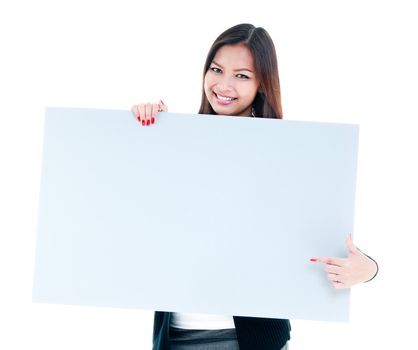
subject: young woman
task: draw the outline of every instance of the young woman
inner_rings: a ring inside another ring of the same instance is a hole
[[[204,67],[202,97],[199,113],[232,116],[241,116],[282,119],[281,97],[276,54],[274,44],[266,30],[249,24],[239,24],[225,31],[216,39],[209,51]],[[229,349],[252,350],[287,349],[287,343],[290,338],[290,320],[248,317],[226,316],[161,312],[156,312],[154,323],[153,350],[170,350],[218,350]],[[310,259],[314,262],[323,262],[330,281],[335,288],[349,288],[355,284],[371,280],[377,273],[377,265],[374,260],[362,253],[353,245],[350,235],[346,241],[348,252],[348,258],[319,257]],[[157,103],[141,103],[132,107],[133,114],[143,126],[155,124],[158,111],[168,111],[167,106],[161,101]]]

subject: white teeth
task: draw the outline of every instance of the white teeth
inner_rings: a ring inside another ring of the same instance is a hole
[[[225,97],[218,94],[217,93],[217,97],[222,100],[227,101],[231,101],[235,99],[236,98]]]

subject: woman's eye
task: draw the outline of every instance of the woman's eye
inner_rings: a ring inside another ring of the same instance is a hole
[[[239,78],[245,79],[249,79],[250,78],[246,75],[242,74],[240,74],[235,75]]]
[[[215,67],[212,67],[210,68],[213,72],[218,73],[222,72],[221,71],[219,68]]]

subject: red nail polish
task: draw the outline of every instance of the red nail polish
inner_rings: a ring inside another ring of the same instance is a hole
[[[139,114],[137,117],[137,118],[139,122],[141,121],[140,118]]]
[[[145,125],[145,120],[142,120],[142,125]]]
[[[155,120],[155,118],[153,116],[151,119],[151,123],[154,124]]]
[[[147,120],[146,124],[149,125],[150,125],[150,120]]]
[[[319,259],[311,258],[310,261],[313,262],[317,262],[318,260]]]

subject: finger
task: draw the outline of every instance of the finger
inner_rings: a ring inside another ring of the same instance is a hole
[[[159,105],[157,104],[153,104],[152,106],[151,123],[152,124],[154,124],[156,120],[156,116],[159,110]]]
[[[335,274],[341,274],[343,272],[343,268],[339,266],[332,265],[326,264],[325,267],[325,272]]]
[[[159,111],[164,112],[168,112],[168,106],[164,104],[165,103],[161,100],[160,99],[159,106]]]
[[[140,121],[142,125],[145,125],[145,115],[146,117],[145,108],[145,104],[142,103],[138,105],[138,112],[140,117]]]
[[[140,120],[139,113],[138,105],[133,105],[131,108],[131,110],[136,120],[137,118],[138,122]]]
[[[358,250],[353,243],[352,239],[352,235],[351,234],[347,236],[346,240],[346,244],[348,251],[348,252],[353,254],[358,252]]]
[[[328,273],[327,276],[328,280],[329,280],[334,283],[343,283],[342,280],[341,276],[336,274],[330,273]]]
[[[317,258],[317,261],[320,262],[330,265],[340,266],[341,267],[345,266],[346,261],[347,260],[343,258],[331,257],[321,257]]]
[[[334,282],[332,283],[335,289],[339,289],[338,290],[347,288],[349,287],[344,284],[344,283],[337,281],[338,282]]]
[[[152,105],[151,103],[147,103],[145,106],[145,125],[150,125],[151,123],[152,109]]]

